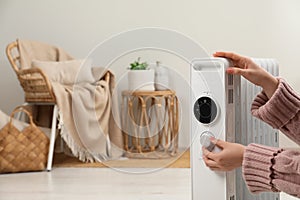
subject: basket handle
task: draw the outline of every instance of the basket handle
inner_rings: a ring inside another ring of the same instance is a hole
[[[8,123],[12,124],[12,119],[13,119],[15,114],[19,112],[23,112],[29,117],[30,125],[36,126],[35,125],[33,122],[32,116],[23,106],[19,106],[17,107],[13,110],[13,111],[10,116],[10,122]]]

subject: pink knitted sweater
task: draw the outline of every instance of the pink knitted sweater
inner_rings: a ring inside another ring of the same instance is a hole
[[[246,147],[243,162],[243,175],[250,191],[256,193],[267,191],[272,191],[277,192],[282,191],[297,197],[300,197],[300,151],[296,150],[292,150],[270,147],[257,144],[251,144]],[[278,129],[298,144],[300,144],[300,97],[283,79],[279,79],[279,86],[273,95],[269,100],[264,92],[257,95],[252,105],[252,114],[270,125],[274,128]]]

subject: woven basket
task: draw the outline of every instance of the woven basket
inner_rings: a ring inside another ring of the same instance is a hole
[[[40,171],[45,169],[47,160],[49,141],[48,137],[33,123],[32,117],[30,113],[21,107],[17,107],[12,113],[10,117],[10,121],[0,130],[0,173],[11,173],[15,172],[36,171]],[[22,112],[27,114],[31,123],[21,131],[16,128],[12,123],[12,119],[15,113]]]

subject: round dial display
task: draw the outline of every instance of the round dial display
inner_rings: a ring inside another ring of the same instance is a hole
[[[197,100],[194,104],[194,114],[197,120],[202,123],[204,124],[208,124],[214,121],[217,116],[217,106],[213,99],[210,98],[210,97],[204,96],[206,97],[201,97],[197,99]]]

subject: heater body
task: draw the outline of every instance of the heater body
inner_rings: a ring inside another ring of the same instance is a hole
[[[271,146],[278,146],[278,132],[263,122],[251,116],[250,107],[254,98],[261,89],[239,76],[227,75],[226,68],[233,66],[230,60],[223,58],[203,58],[194,60],[191,65],[191,109],[192,113],[191,122],[191,157],[192,179],[192,194],[193,200],[211,199],[238,200],[262,199],[267,200],[279,199],[278,194],[267,193],[259,195],[252,195],[248,190],[242,177],[241,169],[234,170],[230,172],[215,172],[206,167],[202,157],[202,146],[206,147],[211,151],[220,151],[210,143],[209,138],[212,137],[230,142],[237,142],[245,145],[254,142]],[[272,59],[255,59],[253,60],[274,75],[278,75],[278,67],[276,62]]]

